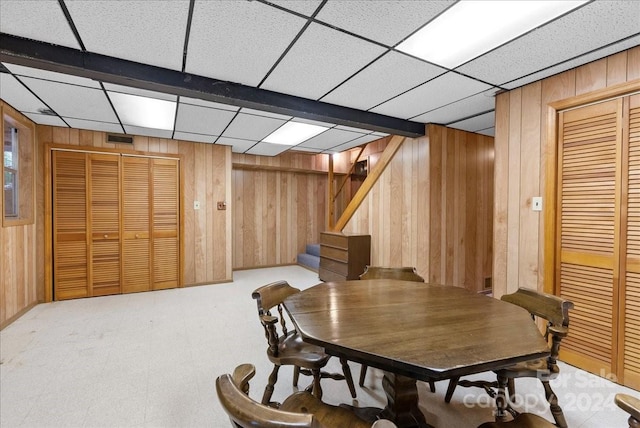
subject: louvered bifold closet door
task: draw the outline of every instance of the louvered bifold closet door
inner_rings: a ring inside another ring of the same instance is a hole
[[[153,201],[152,212],[153,254],[153,289],[161,289],[177,287],[179,283],[179,193],[179,164],[177,160],[167,159],[152,159],[152,197]]]
[[[150,158],[130,157],[126,156],[122,158],[123,204],[123,293],[146,291],[151,290],[151,266],[150,211]]]
[[[563,360],[581,365],[585,369],[598,373],[602,370],[611,373],[616,336],[616,328],[613,311],[617,298],[617,286],[614,282],[619,276],[620,196],[621,174],[620,169],[622,152],[620,143],[621,99],[562,112],[559,123],[559,202],[558,223],[559,227],[557,279],[560,295],[574,302],[575,307],[570,314],[570,334],[563,342]]]
[[[628,114],[628,172],[626,242],[626,252],[625,267],[626,273],[624,277],[623,294],[624,298],[621,303],[620,315],[622,321],[620,325],[622,334],[620,356],[623,369],[622,373],[624,384],[636,389],[640,389],[640,94],[630,97],[625,101],[629,103]]]
[[[55,151],[52,154],[53,199],[53,242],[54,300],[60,300],[90,296],[88,275],[87,223],[86,219],[87,209],[87,155],[83,153]]]
[[[90,249],[90,287],[92,296],[98,296],[121,293],[120,280],[120,185],[120,156],[116,154],[89,154],[89,161],[89,198],[90,202],[89,215],[89,224],[91,232]]]

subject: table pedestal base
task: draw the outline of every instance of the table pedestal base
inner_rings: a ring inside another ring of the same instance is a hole
[[[418,406],[418,393],[415,379],[385,371],[382,383],[387,397],[387,405],[380,415],[381,418],[388,419],[394,421],[397,426],[403,428],[434,428],[428,424]]]

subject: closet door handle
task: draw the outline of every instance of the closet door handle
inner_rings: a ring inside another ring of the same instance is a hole
[[[139,238],[139,234],[135,234],[135,238],[138,239]]]
[[[108,238],[108,234],[104,234],[104,237],[105,239]]]

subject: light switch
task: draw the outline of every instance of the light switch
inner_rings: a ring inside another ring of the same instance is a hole
[[[200,208],[200,202],[198,201],[194,201],[193,207],[194,205],[194,210],[199,210]]]
[[[535,211],[542,211],[542,197],[533,197],[532,200],[532,210]]]

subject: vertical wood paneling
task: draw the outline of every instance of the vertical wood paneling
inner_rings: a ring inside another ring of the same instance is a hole
[[[507,222],[507,228],[511,231],[519,231],[514,233],[509,233],[507,240],[507,252],[509,256],[507,263],[506,292],[511,293],[516,291],[518,287],[519,267],[519,256],[520,248],[519,243],[520,217],[520,185],[521,135],[521,115],[514,112],[521,112],[522,104],[522,89],[517,89],[510,92],[509,139],[508,170],[507,181],[508,185]]]

